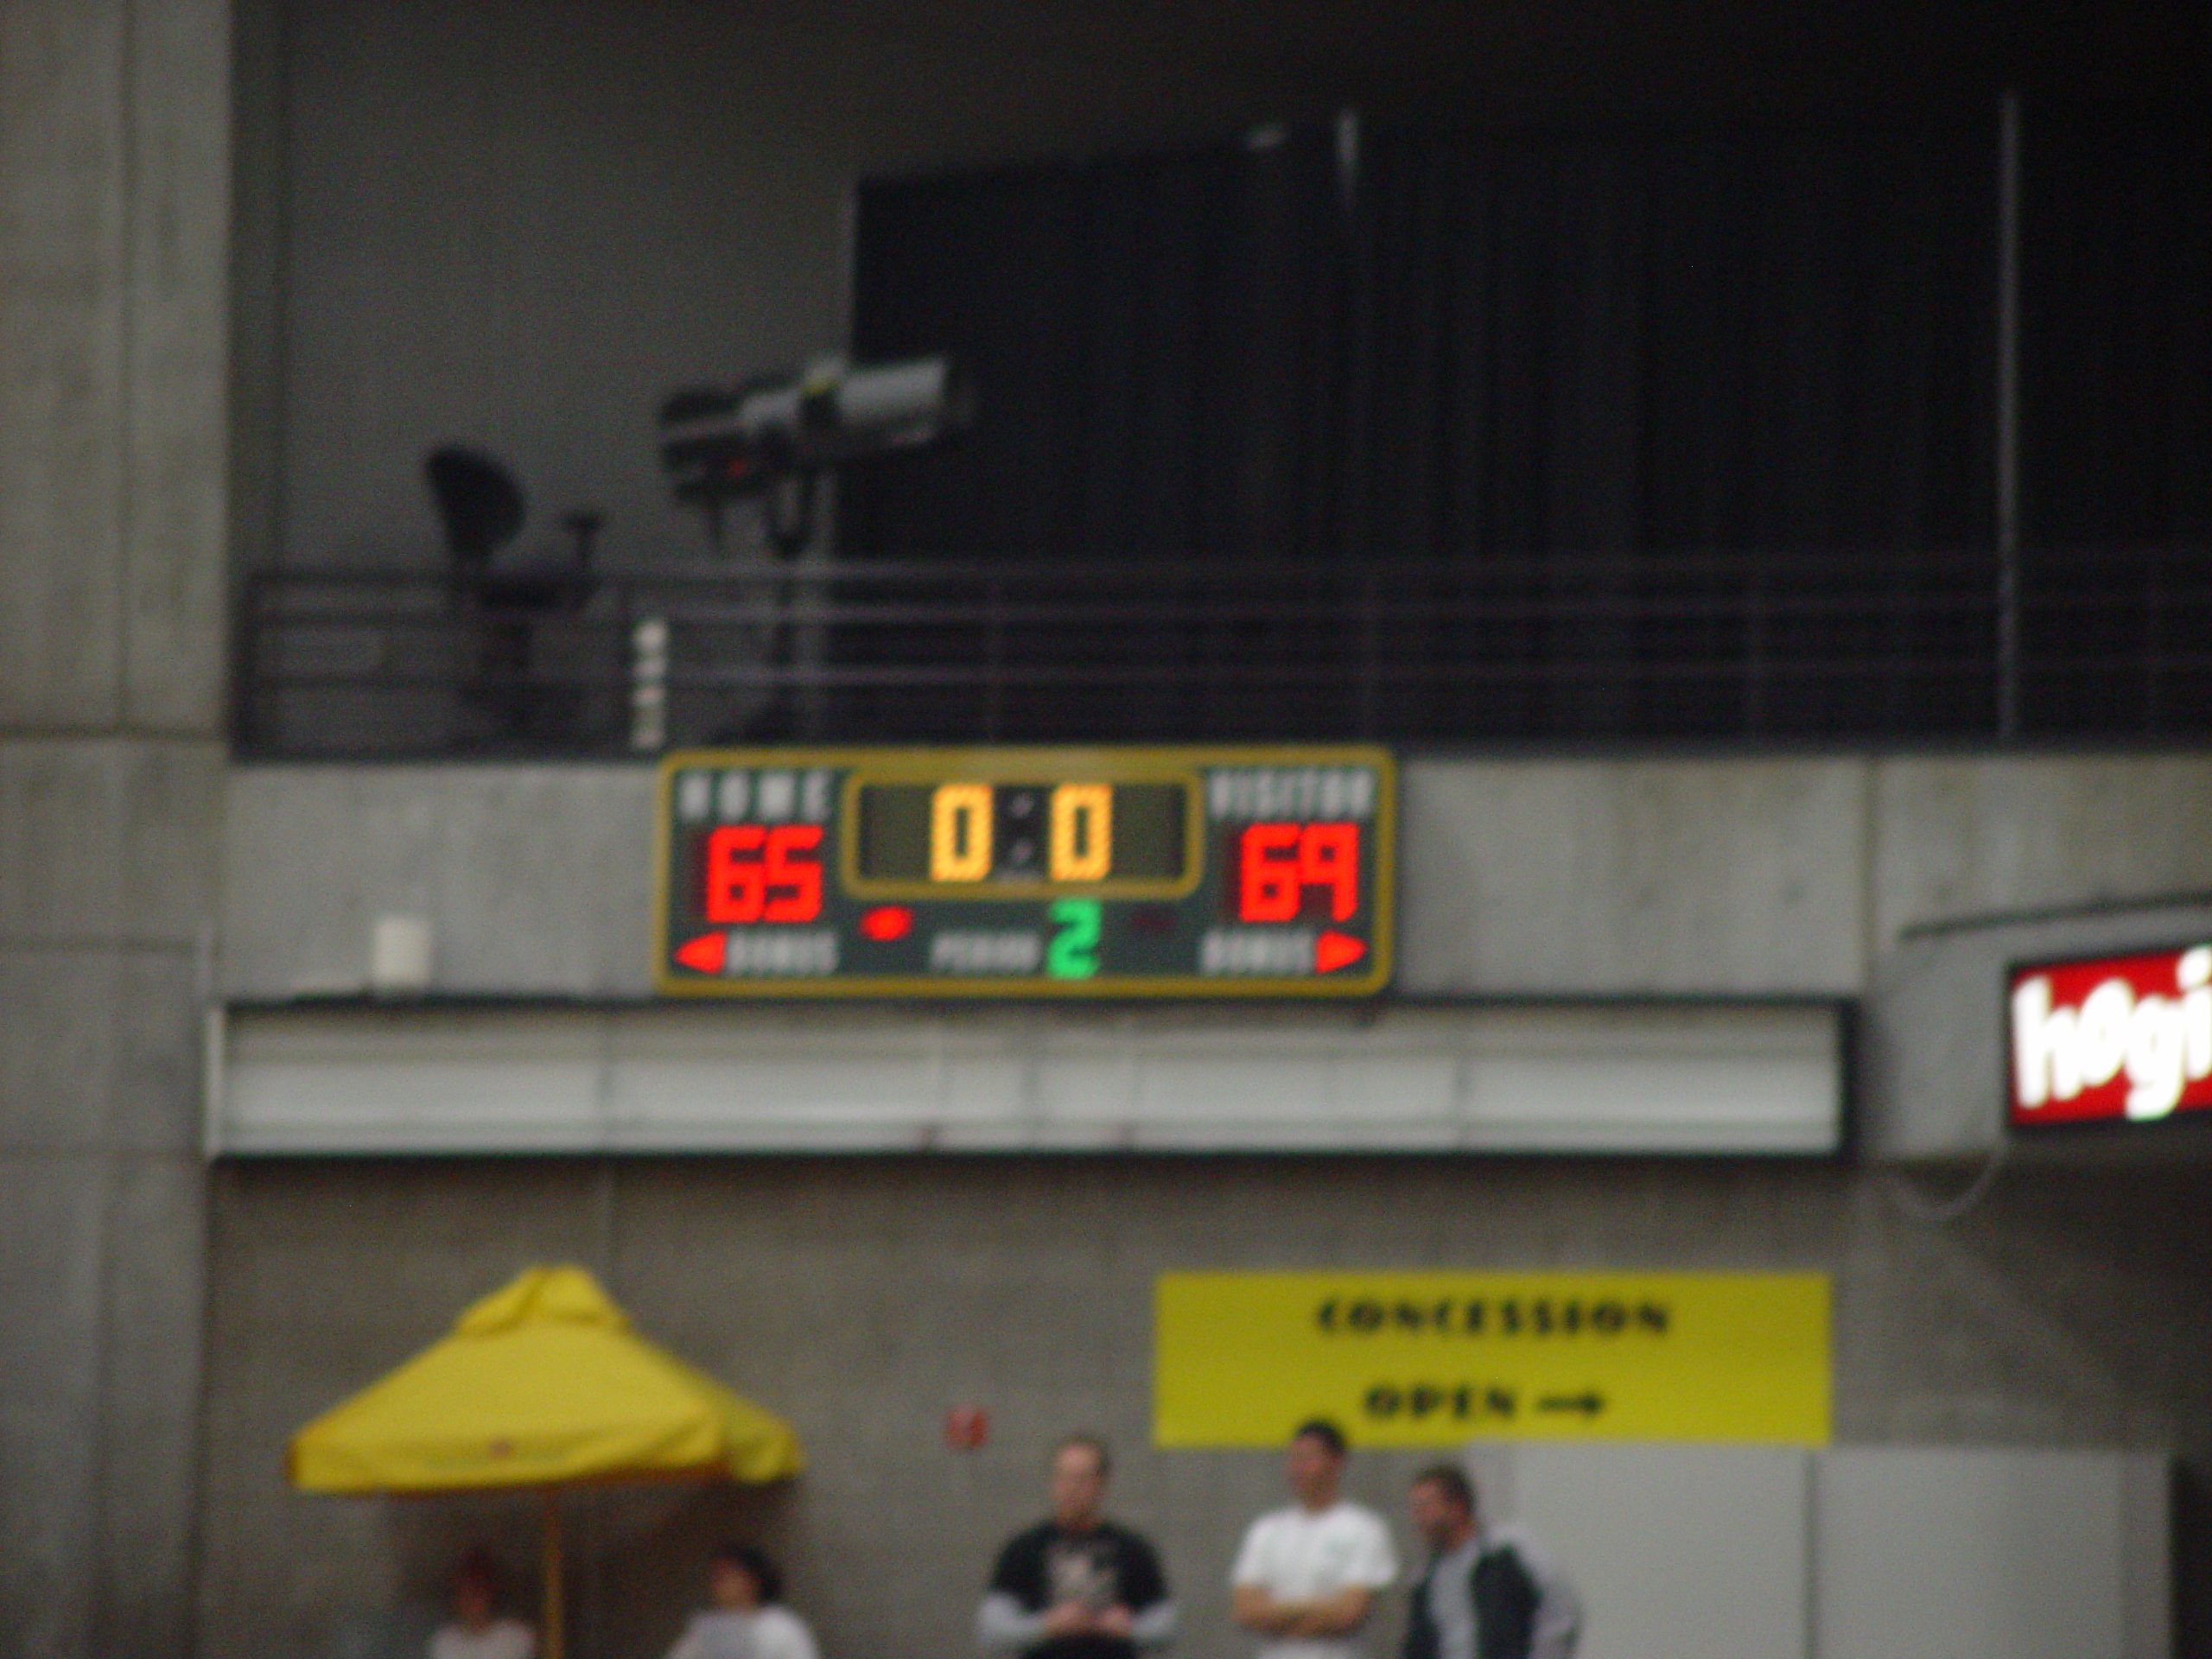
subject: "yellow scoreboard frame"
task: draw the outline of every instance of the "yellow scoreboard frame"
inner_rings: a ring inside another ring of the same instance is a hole
[[[1393,755],[1378,747],[1268,746],[702,749],[670,753],[658,766],[654,860],[655,984],[664,996],[767,999],[860,997],[1101,999],[1344,998],[1372,995],[1388,985],[1394,962],[1397,779]],[[926,869],[864,869],[863,824],[880,824],[893,795],[927,791]],[[1138,806],[1141,791],[1155,823],[1146,849],[1159,868],[1116,870],[1116,813]],[[959,868],[940,859],[940,835],[959,836]],[[1029,814],[1009,830],[1007,812]]]

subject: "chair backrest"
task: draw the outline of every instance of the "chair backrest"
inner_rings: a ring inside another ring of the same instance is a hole
[[[454,564],[480,569],[499,549],[518,536],[525,517],[524,499],[519,486],[505,467],[485,454],[461,446],[448,445],[433,449],[425,459],[425,471],[445,531],[448,554]]]

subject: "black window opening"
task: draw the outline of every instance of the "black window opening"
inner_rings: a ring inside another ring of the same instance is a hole
[[[1065,706],[1040,684],[1016,723],[1057,731],[1100,719],[1275,734],[1370,734],[1433,740],[1985,741],[2000,734],[2000,675],[2012,675],[2014,737],[2195,737],[2212,714],[2212,664],[2203,658],[2211,365],[2203,118],[2177,110],[2030,109],[2017,162],[2021,542],[2003,559],[1996,544],[2004,125],[1997,110],[1847,123],[1494,132],[1328,126],[1173,155],[873,183],[861,192],[853,347],[860,357],[950,349],[975,364],[980,418],[956,450],[855,475],[842,494],[843,557],[991,567],[1000,589],[1067,588],[1070,632],[1008,635],[1013,610],[929,640],[841,630],[832,654],[856,666],[925,649],[1130,672],[1113,710]],[[1143,590],[1159,601],[1155,628],[1104,634],[1081,614],[1086,600]],[[1270,602],[1208,611],[1209,587],[1268,593]],[[1084,560],[1139,567],[1115,580],[1078,581]],[[861,725],[886,719],[883,698],[840,703]],[[942,718],[988,712],[948,691]]]

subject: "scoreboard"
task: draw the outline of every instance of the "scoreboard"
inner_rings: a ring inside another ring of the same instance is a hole
[[[1370,747],[702,750],[671,753],[660,765],[656,982],[663,994],[690,996],[1363,996],[1386,985],[1391,967],[1396,775],[1389,753]]]

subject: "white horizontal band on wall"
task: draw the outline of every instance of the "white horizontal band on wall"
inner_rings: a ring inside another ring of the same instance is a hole
[[[1834,1006],[1399,1007],[1380,1011],[1211,1009],[766,1010],[691,1007],[467,1008],[418,1005],[385,1007],[244,1007],[229,1010],[211,1038],[207,1145],[215,1154],[823,1150],[1478,1150],[1821,1154],[1839,1146],[1841,1113],[1840,1020]]]

